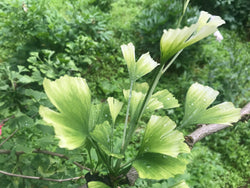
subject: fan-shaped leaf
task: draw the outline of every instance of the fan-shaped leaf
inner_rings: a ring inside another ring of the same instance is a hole
[[[154,110],[162,108],[167,109],[179,107],[179,105],[178,101],[168,90],[164,89],[164,90],[159,91],[152,95],[152,96],[147,107],[148,110]]]
[[[189,147],[184,143],[184,138],[182,133],[174,129],[176,126],[174,122],[166,116],[165,117],[155,116],[151,116],[146,128],[140,149],[140,150],[139,154],[148,152],[153,153],[159,153],[167,155],[174,157],[177,157],[179,153],[189,153],[190,151]]]
[[[208,109],[207,109],[216,98],[219,93],[219,92],[207,86],[204,86],[200,84],[196,83],[189,88],[189,89],[187,93],[185,107],[185,114],[184,116],[182,125],[193,124],[225,124],[229,125],[234,122],[237,122],[240,118],[240,110],[239,108],[235,108],[233,104],[229,102],[225,102],[215,106]]]
[[[108,102],[111,115],[113,123],[115,123],[116,118],[120,111],[123,105],[123,103],[117,100],[112,97],[109,97],[107,100]]]
[[[139,112],[140,107],[141,108],[143,101],[145,97],[145,94],[144,94],[140,92],[132,91],[131,103],[130,108],[130,115],[132,120],[135,116],[136,118]],[[123,90],[123,93],[126,100],[128,100],[129,96],[129,90]]]
[[[59,112],[54,111],[46,107],[40,106],[39,112],[43,119],[46,123],[53,126],[55,130],[56,137],[60,139],[59,146],[64,147],[70,149],[74,149],[84,144],[89,133],[89,126],[88,128],[91,103],[91,98],[89,89],[87,84],[85,80],[81,78],[65,76],[55,81],[51,81],[46,78],[43,83],[45,91],[52,104],[57,108]]]
[[[192,25],[189,27],[185,27],[182,29],[174,29],[164,30],[160,43],[161,54],[162,62],[164,63],[168,61],[171,57],[179,51],[192,44],[204,38],[217,31],[217,27],[218,27],[226,22],[223,20],[218,16],[213,16],[205,11],[201,11],[199,19],[197,23]]]
[[[109,186],[102,182],[98,181],[92,181],[88,183],[88,188],[111,188]]]
[[[96,126],[94,130],[91,134],[92,138],[97,142],[100,147],[107,155],[112,156],[118,158],[123,158],[123,155],[114,153],[111,150],[111,128],[108,122],[106,121],[102,124],[100,124]]]
[[[167,179],[171,177],[173,177],[178,174],[183,174],[185,171],[186,167],[186,163],[176,158],[156,153],[146,153],[142,155],[138,158],[138,159],[134,161],[133,165],[136,169],[138,173],[140,178],[154,179],[156,180]]]
[[[133,44],[131,43],[127,44],[129,45],[122,45],[121,47],[124,58],[127,64],[128,69],[130,77],[131,80],[135,81],[140,78],[146,74],[150,72],[158,65],[151,57],[148,53],[142,55],[136,63],[135,58],[135,48]]]

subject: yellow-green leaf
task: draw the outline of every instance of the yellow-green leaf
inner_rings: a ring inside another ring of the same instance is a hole
[[[121,46],[122,52],[128,68],[129,74],[131,80],[135,81],[140,78],[146,74],[150,72],[158,65],[151,57],[148,53],[142,55],[136,63],[135,58],[135,48],[133,44],[131,43],[127,44],[129,45],[123,45]]]
[[[86,82],[85,79],[74,77],[65,76],[53,81],[46,79],[44,80],[43,85],[46,93],[52,104],[56,107],[58,111],[55,111],[43,106],[40,107],[39,112],[43,119],[48,125],[52,125],[54,127],[56,136],[60,141],[58,146],[70,149],[74,149],[84,144],[89,133],[89,126],[88,128],[91,103],[91,98],[90,91]]]
[[[91,181],[89,182],[88,183],[88,188],[109,188],[111,187],[106,184],[102,182],[98,181]]]
[[[117,100],[112,97],[109,97],[107,100],[108,102],[111,115],[113,123],[115,123],[116,118],[120,111],[123,105],[123,103]]]
[[[213,16],[205,11],[201,11],[199,19],[196,24],[191,25],[190,27],[185,27],[182,29],[178,29],[180,28],[174,29],[164,30],[160,43],[161,54],[162,62],[165,63],[174,55],[179,51],[190,45],[194,44],[194,43],[199,41],[213,33],[217,31],[217,28],[226,22],[223,20],[218,16]]]
[[[183,174],[185,171],[186,167],[186,163],[180,159],[156,153],[145,153],[134,161],[133,166],[137,171],[139,175],[140,178],[153,179],[157,180],[166,179],[173,177],[178,174]]]
[[[196,83],[189,88],[186,97],[185,110],[185,114],[183,120],[182,125],[193,124],[222,124],[231,125],[231,123],[237,122],[240,118],[240,108],[235,108],[233,104],[230,102],[225,102],[217,105],[210,108],[208,108],[214,101],[219,93],[219,92],[207,86],[204,86],[200,84]]]
[[[140,150],[139,154],[148,152],[153,153],[159,153],[167,155],[174,157],[177,157],[179,153],[189,153],[190,151],[189,147],[184,142],[184,137],[182,133],[173,129],[177,126],[176,125],[171,119],[166,116],[162,117],[158,116],[151,116],[146,128],[140,149]]]
[[[167,109],[179,107],[179,105],[178,101],[168,90],[164,89],[164,90],[159,91],[152,95],[151,99],[149,101],[147,108],[149,110],[154,110],[162,108]]]

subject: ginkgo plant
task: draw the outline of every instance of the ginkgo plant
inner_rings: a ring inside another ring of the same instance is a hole
[[[175,129],[177,125],[167,116],[154,115],[155,110],[175,108],[180,106],[176,98],[166,89],[154,93],[154,91],[163,73],[167,70],[184,48],[216,32],[218,27],[225,23],[219,16],[213,16],[206,12],[202,11],[196,24],[180,29],[174,29],[164,30],[160,43],[161,57],[159,64],[152,59],[148,52],[144,54],[136,61],[135,54],[135,46],[131,43],[121,46],[123,56],[128,68],[130,87],[123,90],[124,100],[120,101],[110,96],[105,102],[98,103],[96,100],[91,99],[91,93],[85,79],[78,77],[71,77],[66,75],[54,81],[45,78],[43,83],[44,89],[49,99],[55,108],[51,109],[47,107],[41,106],[39,112],[46,124],[53,126],[55,131],[55,135],[59,140],[59,146],[70,150],[82,147],[87,149],[90,159],[94,152],[97,157],[97,161],[92,167],[92,174],[107,177],[107,181],[103,182],[95,180],[87,182],[89,187],[117,187],[119,185],[131,183],[127,180],[127,175],[132,171],[136,171],[140,178],[159,180],[173,177],[178,174],[184,174],[186,167],[186,161],[178,154],[183,153],[189,153],[190,149],[184,142],[184,136],[180,131]],[[180,126],[187,126],[193,124],[204,124],[211,123],[230,124],[239,120],[240,116],[240,109],[234,107],[233,103],[227,102],[208,108],[216,98],[219,92],[207,86],[204,86],[198,83],[194,83],[189,89],[187,93],[185,105],[185,114],[182,122]],[[136,145],[132,143],[136,130],[144,123],[144,133],[139,139],[140,145]],[[140,83],[140,78],[153,71],[153,75],[150,84],[144,82]],[[125,111],[125,118],[123,122],[123,131],[118,128],[121,123],[117,119],[121,111]],[[134,147],[134,156],[128,155],[128,146]],[[181,182],[174,187],[187,187],[186,182]]]

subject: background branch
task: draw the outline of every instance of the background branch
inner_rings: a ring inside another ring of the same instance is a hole
[[[195,143],[199,141],[205,137],[209,135],[219,131],[228,127],[230,127],[230,125],[214,124],[212,124],[206,125],[205,124],[200,126],[196,130],[187,136],[185,137],[185,141],[189,146],[191,148],[193,147]],[[244,121],[249,119],[250,109],[250,101],[248,104],[244,106],[241,110],[241,117],[240,121]]]
[[[4,140],[0,145],[0,147],[5,143],[12,137],[13,137],[15,133],[16,133],[18,129],[16,129],[13,133]]]
[[[62,154],[48,151],[46,150],[45,150],[36,149],[31,152],[33,153],[40,153],[49,155],[54,156],[55,156],[66,159],[66,160],[70,160],[68,159],[70,158]],[[91,169],[81,165],[81,164],[77,162],[73,162],[73,164],[74,164],[82,170],[84,169],[90,171],[91,171]],[[0,150],[0,154],[9,154],[12,152],[9,150]],[[26,153],[22,151],[18,151],[20,152],[16,152],[16,156],[17,154],[18,156]]]
[[[0,170],[0,173],[10,176],[23,178],[27,179],[31,179],[42,180],[56,182],[62,182],[76,180],[86,178],[83,176],[78,177],[63,179],[58,179],[44,178],[42,177],[28,176],[16,174],[11,173]]]

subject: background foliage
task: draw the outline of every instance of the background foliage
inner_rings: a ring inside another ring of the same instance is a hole
[[[110,96],[118,98],[121,93],[121,87],[128,84],[126,68],[121,58],[120,45],[124,43],[133,42],[137,48],[136,53],[140,54],[149,51],[156,61],[159,57],[159,41],[163,29],[177,26],[176,21],[180,15],[182,7],[182,1],[159,0],[158,2],[137,0],[107,0],[103,1],[95,0],[39,1],[3,0],[0,4],[0,96],[0,120],[10,117],[16,116],[3,125],[0,143],[17,129],[16,134],[7,142],[0,147],[0,149],[11,150],[9,155],[0,154],[0,169],[14,173],[55,178],[68,178],[85,174],[71,162],[77,161],[88,166],[89,161],[85,156],[86,151],[77,150],[69,151],[57,147],[57,142],[54,138],[52,128],[43,126],[37,110],[40,105],[50,106],[42,87],[42,82],[44,77],[55,79],[65,74],[86,78],[93,95],[102,100]],[[208,85],[220,91],[221,95],[217,102],[228,100],[241,107],[247,103],[250,97],[249,87],[249,11],[248,1],[243,0],[197,1],[193,0],[189,7],[181,25],[190,25],[196,18],[198,11],[205,10],[213,14],[219,15],[228,22],[223,31],[224,39],[220,44],[211,37],[195,46],[185,50],[176,63],[161,81],[159,88],[168,88],[183,103],[187,88],[195,81]],[[249,137],[249,123],[238,123],[237,125],[207,138],[194,148],[191,156],[187,157],[190,161],[188,172],[183,176],[191,187],[236,187],[243,186],[249,183],[250,174]],[[0,175],[1,186],[9,187],[77,187],[85,181],[67,182],[61,184],[43,181],[27,180]],[[174,180],[158,182],[138,180],[135,187],[162,187],[173,184]],[[41,149],[61,153],[71,158],[68,160],[31,152],[35,149]],[[174,111],[169,109],[170,116],[178,122],[183,114],[182,106]],[[16,155],[15,151],[24,151],[28,154]],[[184,130],[187,134],[196,127],[190,127]],[[26,13],[23,8],[23,1],[28,9]]]

